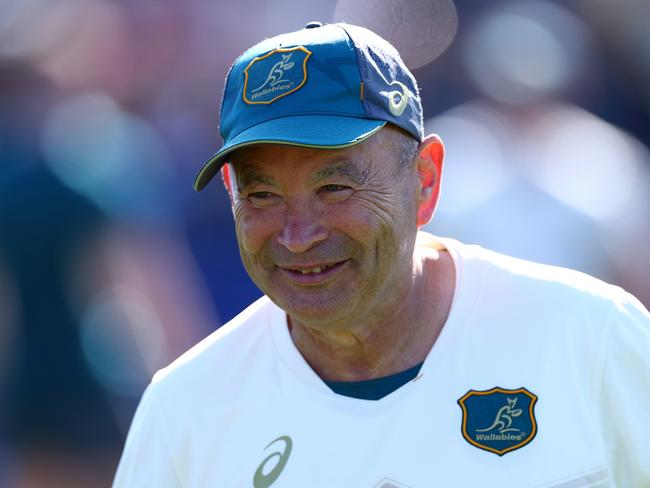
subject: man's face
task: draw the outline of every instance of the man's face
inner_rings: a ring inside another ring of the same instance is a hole
[[[232,188],[233,209],[240,252],[245,268],[257,286],[294,319],[314,325],[365,319],[400,297],[400,292],[408,287],[412,271],[412,257],[417,227],[418,177],[412,165],[404,169],[400,168],[400,144],[405,136],[394,128],[385,128],[361,144],[346,149],[326,150],[271,144],[262,144],[238,150],[231,159],[235,175]]]

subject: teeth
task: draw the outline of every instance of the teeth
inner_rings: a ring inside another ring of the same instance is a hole
[[[301,272],[303,275],[313,273],[319,273],[323,270],[322,269],[321,267],[317,267],[309,270],[301,270]]]
[[[328,269],[334,266],[335,265],[324,265],[326,266],[311,268],[313,269],[301,270],[297,270],[295,271],[299,271],[304,275],[314,273],[319,273],[326,269]]]

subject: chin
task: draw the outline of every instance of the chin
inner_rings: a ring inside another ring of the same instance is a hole
[[[348,300],[338,300],[325,297],[313,296],[298,296],[298,294],[291,294],[287,296],[276,296],[268,295],[274,303],[275,303],[294,319],[302,323],[314,325],[325,325],[340,321],[351,315],[351,312],[355,309],[355,305]]]

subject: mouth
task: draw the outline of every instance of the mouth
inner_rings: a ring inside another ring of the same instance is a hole
[[[293,281],[302,284],[320,284],[338,271],[347,261],[347,260],[339,262],[323,264],[307,267],[294,267],[290,266],[286,267],[279,267],[280,270]]]

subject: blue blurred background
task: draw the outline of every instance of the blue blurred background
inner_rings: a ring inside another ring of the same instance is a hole
[[[241,268],[226,193],[217,181],[199,195],[192,190],[193,178],[204,161],[219,147],[218,105],[227,71],[235,56],[264,37],[300,28],[310,20],[347,21],[371,28],[395,44],[420,82],[428,131],[440,133],[448,148],[440,209],[426,230],[525,258],[576,268],[622,286],[650,305],[650,36],[647,29],[650,3],[638,0],[509,1],[431,0],[247,0],[227,1],[187,0],[0,0],[0,487],[72,487],[109,486],[136,403],[152,374],[226,321],[260,295]]]

